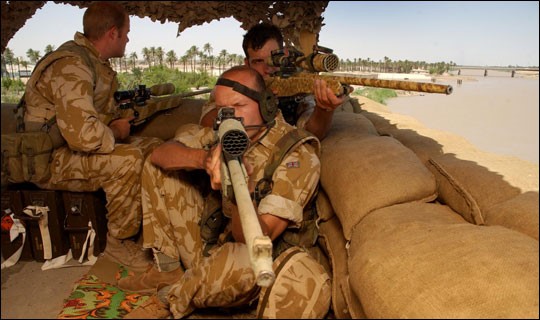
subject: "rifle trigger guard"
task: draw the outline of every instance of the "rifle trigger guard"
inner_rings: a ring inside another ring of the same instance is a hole
[[[266,196],[270,193],[273,187],[273,181],[269,179],[263,178],[257,182],[254,192],[254,200],[258,203]]]

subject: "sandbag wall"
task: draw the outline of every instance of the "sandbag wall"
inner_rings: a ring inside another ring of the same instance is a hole
[[[475,174],[479,179],[474,181],[480,187],[473,192],[479,199],[481,211],[475,210],[472,199],[463,196],[464,192],[455,186],[455,181],[448,181],[452,160],[446,156],[435,157],[433,163],[439,168],[429,167],[409,148],[393,137],[379,135],[372,122],[362,115],[349,112],[336,112],[330,134],[322,143],[321,191],[317,203],[321,218],[320,229],[322,242],[329,254],[333,269],[333,310],[337,318],[517,318],[538,317],[538,196],[533,194],[521,194],[512,188],[482,187],[482,181],[489,183],[476,169],[468,175]],[[523,223],[503,223],[501,216],[508,212],[515,213]],[[536,223],[534,217],[536,202]],[[342,258],[348,262],[345,267]]]

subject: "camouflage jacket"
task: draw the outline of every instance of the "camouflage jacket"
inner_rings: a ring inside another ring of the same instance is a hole
[[[111,67],[109,61],[100,59],[98,52],[91,42],[77,31],[73,41],[66,42],[53,52],[45,56],[38,64],[27,84],[25,93],[26,109],[24,120],[26,127],[33,123],[45,123],[56,116],[56,122],[62,136],[72,150],[76,151],[107,154],[114,150],[115,141],[113,133],[108,124],[113,118],[116,111],[116,105],[113,95],[118,87],[116,73]]]
[[[302,224],[303,216],[303,210],[316,191],[320,175],[320,162],[318,156],[320,150],[319,141],[312,136],[303,140],[293,151],[288,154],[275,170],[272,177],[273,183],[272,191],[261,200],[257,209],[258,214],[271,214],[290,221],[289,227],[298,228]],[[277,114],[276,123],[262,139],[253,143],[243,157],[253,166],[253,172],[250,177],[251,183],[255,184],[263,178],[265,168],[269,165],[272,155],[276,151],[274,147],[281,137],[295,128],[285,122],[280,112]],[[193,148],[207,148],[215,143],[216,135],[212,128],[208,128],[192,124],[188,124],[178,130],[175,140]]]

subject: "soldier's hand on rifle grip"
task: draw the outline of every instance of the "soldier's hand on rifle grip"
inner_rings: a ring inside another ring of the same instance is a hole
[[[136,118],[132,116],[133,117],[121,118],[112,121],[109,125],[109,127],[113,132],[116,141],[121,141],[127,138],[130,134],[131,124],[130,122]]]
[[[222,159],[221,155],[222,151],[221,144],[217,144],[208,151],[204,166],[205,170],[209,176],[211,182],[211,186],[213,190],[221,190],[222,185],[221,178],[221,163]]]
[[[318,107],[328,112],[333,111],[345,101],[345,95],[337,96],[333,93],[331,89],[328,88],[326,82],[322,79],[316,79],[314,85],[314,93],[316,102]]]

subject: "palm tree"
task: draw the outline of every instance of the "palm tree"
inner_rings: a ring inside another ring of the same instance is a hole
[[[175,62],[178,60],[176,55],[174,51],[172,50],[171,50],[167,52],[166,56],[166,60],[169,64],[172,70],[175,66]]]
[[[26,75],[28,72],[28,61],[24,60],[22,57],[19,59],[20,64],[24,67]]]
[[[156,64],[156,48],[154,47],[150,47],[149,51],[150,51],[151,60],[153,63],[155,67]]]
[[[41,57],[40,53],[38,50],[28,49],[26,53],[26,54],[30,61],[30,63],[35,64]]]
[[[130,55],[130,60],[132,64],[132,69],[136,68],[137,64],[137,61],[138,57],[136,53],[137,52],[132,52]]]
[[[147,62],[149,68],[151,65],[151,52],[149,48],[145,47],[142,50],[143,57],[146,62]]]
[[[163,64],[164,56],[164,52],[161,46],[160,46],[155,49],[155,56],[158,61],[159,65],[162,66]]]
[[[228,58],[228,52],[224,49],[220,51],[220,53],[218,57],[219,72],[221,75],[222,71],[221,66],[225,67],[227,56]]]
[[[207,54],[207,62],[209,62],[210,68],[211,72],[213,68],[213,58],[212,54],[213,52],[213,48],[210,43],[205,43],[203,47],[203,52],[206,52]]]
[[[55,47],[52,45],[50,44],[46,46],[44,51],[45,53],[46,54],[47,54],[55,50]]]
[[[186,72],[187,72],[187,62],[189,59],[188,55],[187,54],[182,56],[181,56],[180,60],[183,65],[183,71]]]
[[[186,53],[186,54],[191,60],[191,69],[193,73],[195,70],[196,62],[196,58],[198,54],[199,50],[194,44]]]

